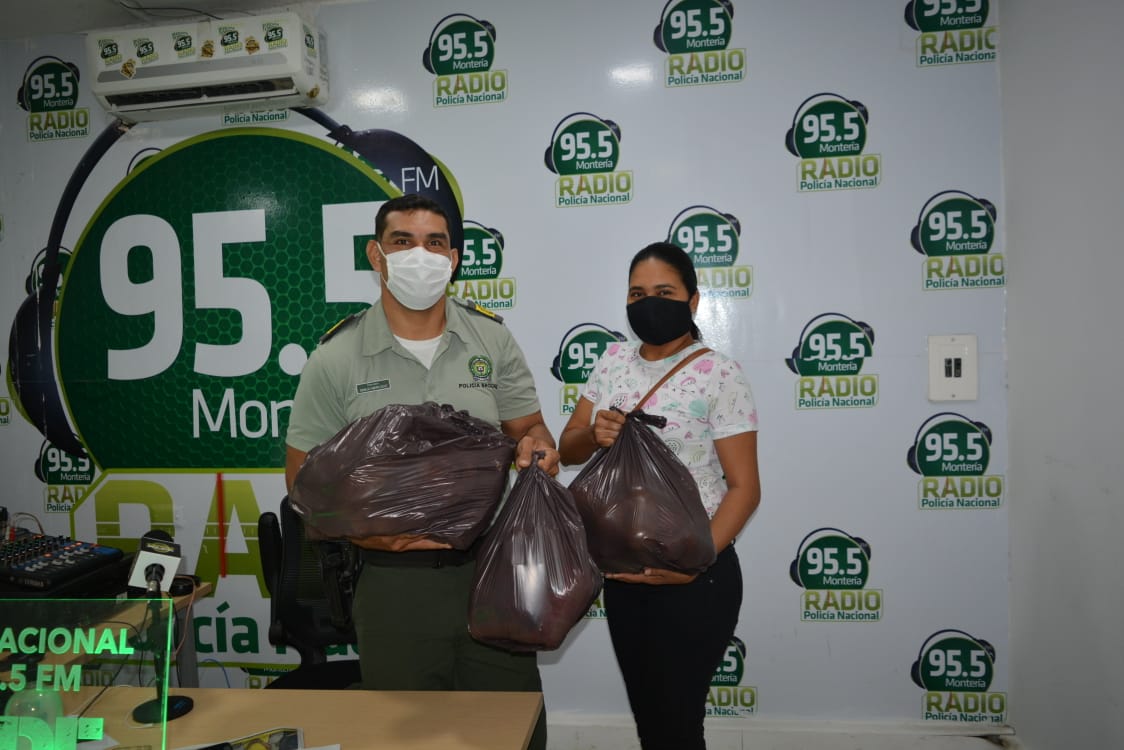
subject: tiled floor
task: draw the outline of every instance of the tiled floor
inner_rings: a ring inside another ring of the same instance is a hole
[[[1010,730],[989,738],[976,737],[965,734],[924,734],[924,728],[875,728],[835,724],[806,729],[796,724],[779,723],[775,726],[742,728],[707,726],[707,750],[1023,750]],[[638,750],[634,729],[626,725],[589,727],[551,723],[549,731],[548,750]]]

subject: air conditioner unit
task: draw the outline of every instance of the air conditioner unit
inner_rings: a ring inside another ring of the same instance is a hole
[[[287,13],[163,25],[158,27],[114,29],[87,33],[88,64],[93,72],[92,92],[104,108],[121,119],[131,122],[189,116],[206,113],[273,110],[299,106],[321,106],[328,98],[328,76],[324,38],[296,13]]]

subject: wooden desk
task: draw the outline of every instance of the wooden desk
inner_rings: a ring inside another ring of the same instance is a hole
[[[167,724],[167,749],[225,741],[277,727],[302,728],[306,747],[339,744],[342,750],[525,750],[543,704],[541,693],[493,692],[409,692],[346,690],[264,690],[208,688],[172,689],[170,694],[190,696],[195,702],[192,712]],[[132,723],[129,714],[135,706],[154,696],[152,689],[117,686],[108,689],[84,714],[105,719],[105,732],[123,746],[150,744],[155,735],[158,749],[158,727],[144,729]]]

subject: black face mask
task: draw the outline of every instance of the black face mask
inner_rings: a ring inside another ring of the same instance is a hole
[[[665,344],[690,332],[692,325],[692,313],[688,302],[656,296],[647,296],[627,305],[626,309],[629,322],[634,332],[643,342],[654,345]]]

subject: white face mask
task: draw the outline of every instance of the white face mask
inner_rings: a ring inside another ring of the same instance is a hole
[[[388,289],[401,304],[410,309],[417,310],[427,310],[435,304],[445,295],[452,271],[451,259],[442,254],[431,252],[419,245],[408,250],[398,251],[388,255],[382,252],[381,243],[378,250],[383,255],[386,267],[386,281]]]

